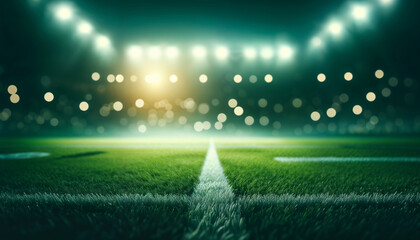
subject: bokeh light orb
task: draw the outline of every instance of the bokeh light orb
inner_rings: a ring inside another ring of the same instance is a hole
[[[79,105],[79,109],[82,111],[87,111],[89,109],[89,105],[86,101],[82,101]]]
[[[321,73],[317,75],[317,80],[320,82],[324,82],[326,79],[326,75],[322,73]]]
[[[47,102],[52,102],[54,100],[54,96],[53,93],[49,92],[48,92],[44,94],[44,100]]]

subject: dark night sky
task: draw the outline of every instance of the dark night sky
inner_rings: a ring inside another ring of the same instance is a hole
[[[380,67],[395,77],[419,79],[420,28],[419,1],[411,0],[395,0],[395,5],[387,9],[376,9],[367,26],[359,29],[352,28],[343,39],[336,41],[329,41],[324,51],[314,57],[305,56],[305,49],[310,38],[322,30],[330,19],[335,17],[339,19],[348,13],[350,1],[336,0],[306,0],[284,1],[277,0],[243,1],[198,0],[190,1],[80,0],[69,1],[75,6],[77,15],[90,21],[97,31],[110,37],[118,54],[110,60],[105,60],[94,51],[91,42],[78,38],[74,33],[74,27],[58,23],[48,7],[49,3],[62,1],[41,1],[37,4],[32,4],[25,0],[0,1],[0,90],[4,93],[6,85],[17,82],[34,91],[25,91],[26,96],[35,96],[33,92],[45,91],[40,84],[40,79],[47,74],[53,80],[56,91],[84,86],[86,79],[94,70],[105,74],[123,71],[124,48],[133,43],[174,44],[188,49],[195,44],[224,43],[231,48],[241,49],[244,44],[274,44],[280,40],[286,40],[296,46],[298,50],[295,63],[289,67],[277,72],[286,80],[273,89],[260,89],[270,95],[304,94],[312,89],[310,84],[305,88],[301,87],[305,80],[322,71],[340,77],[344,71],[352,71],[366,76]],[[209,65],[206,71],[215,72],[221,76],[239,71],[257,74],[273,70],[277,66],[258,63],[252,66],[229,62],[224,67]],[[23,101],[19,107],[36,109],[42,107],[43,103]],[[0,107],[9,106],[8,95],[2,94]],[[185,63],[180,69],[195,71],[185,67]]]

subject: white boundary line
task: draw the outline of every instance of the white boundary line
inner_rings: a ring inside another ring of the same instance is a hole
[[[330,157],[274,157],[274,160],[281,162],[420,162],[420,158],[418,157],[334,157],[328,156]]]
[[[184,235],[184,239],[245,239],[247,235],[243,219],[241,219],[239,205],[236,200],[230,185],[228,183],[222,166],[219,160],[213,140],[211,140],[209,146],[207,154],[203,165],[201,174],[199,178],[199,182],[195,189],[191,199],[190,211],[189,215],[190,219],[189,231]]]

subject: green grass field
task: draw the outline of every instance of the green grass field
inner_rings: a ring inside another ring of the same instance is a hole
[[[403,157],[420,158],[420,141],[416,139],[361,139],[357,138],[321,139],[232,139],[215,139],[216,149],[228,183],[233,191],[234,199],[226,198],[231,190],[223,186],[212,188],[215,192],[211,198],[194,194],[200,181],[205,181],[203,186],[219,186],[217,168],[211,164],[206,176],[200,177],[206,171],[203,167],[209,145],[209,139],[140,139],[0,139],[0,154],[23,152],[49,152],[50,156],[42,158],[0,160],[0,239],[45,238],[89,239],[93,238],[116,239],[204,239],[237,239],[241,237],[252,239],[288,239],[292,238],[343,239],[365,238],[372,239],[420,239],[420,161],[308,162],[278,162],[274,157]],[[196,209],[210,211],[215,203],[225,205],[224,201],[238,211],[231,207],[204,214],[208,216],[222,214],[227,222],[239,215],[241,228],[247,234],[235,235],[239,230],[229,231],[230,223],[212,233],[203,229],[210,220],[202,219],[198,228],[192,227],[192,222],[196,221]]]

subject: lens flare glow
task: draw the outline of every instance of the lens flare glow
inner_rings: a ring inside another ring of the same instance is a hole
[[[246,59],[255,59],[257,55],[257,51],[254,48],[248,47],[244,49],[244,55]]]
[[[142,48],[138,46],[133,45],[133,46],[128,47],[127,52],[126,52],[129,58],[134,59],[139,59],[141,57],[142,53]]]
[[[87,35],[91,33],[92,33],[93,29],[93,27],[89,22],[85,21],[79,23],[77,29],[80,34],[84,34]]]
[[[343,30],[343,26],[341,22],[337,21],[333,21],[331,22],[327,25],[327,27],[328,31],[334,36],[339,36],[341,35]]]
[[[293,56],[294,55],[294,51],[293,48],[287,45],[283,45],[282,47],[281,45],[278,51],[278,52],[280,59],[286,60],[290,60]]]
[[[216,48],[215,54],[217,59],[222,60],[226,60],[229,55],[229,51],[226,47],[222,46],[220,46]]]
[[[70,6],[66,4],[63,4],[59,6],[55,9],[55,14],[56,18],[57,18],[61,21],[65,21],[69,20],[73,18],[73,8]]]
[[[100,48],[106,48],[110,47],[111,42],[109,38],[103,35],[99,35],[98,37],[97,35],[95,42],[96,42],[96,46]]]
[[[192,53],[195,58],[202,59],[206,57],[207,56],[207,52],[206,48],[205,48],[202,46],[196,46],[192,49]]]
[[[366,21],[368,19],[368,15],[369,11],[368,7],[363,5],[354,5],[352,9],[352,16],[355,20],[362,21]]]

